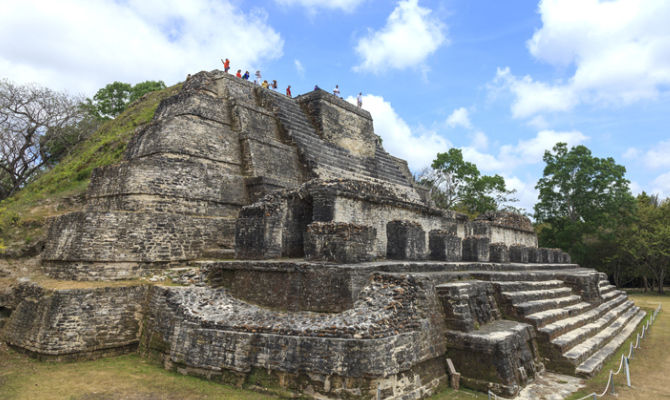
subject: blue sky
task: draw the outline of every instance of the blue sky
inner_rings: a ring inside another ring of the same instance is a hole
[[[56,89],[92,96],[98,88],[116,80],[134,83],[149,79],[175,84],[190,73],[222,67],[219,58],[230,57],[233,70],[261,70],[265,79],[277,79],[282,90],[290,83],[294,95],[311,90],[315,84],[329,91],[338,83],[344,97],[354,97],[360,90],[364,95],[364,107],[372,113],[376,129],[389,153],[407,159],[415,173],[428,166],[437,153],[455,145],[486,174],[503,174],[509,186],[518,189],[519,206],[531,211],[537,195],[534,187],[543,170],[542,153],[559,141],[588,146],[597,157],[612,157],[627,169],[633,192],[647,191],[670,197],[670,2],[662,0],[548,0],[544,1],[404,0],[276,0],[254,1],[224,0],[76,0],[3,2],[0,17],[0,77],[19,83],[35,82]]]

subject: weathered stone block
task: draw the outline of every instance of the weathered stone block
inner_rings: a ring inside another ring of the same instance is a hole
[[[324,91],[318,90],[301,96],[298,100],[311,119],[320,135],[328,141],[358,156],[374,157],[378,138],[374,135],[371,115],[366,111],[356,107],[346,101]]]
[[[109,354],[118,354],[135,350],[139,341],[139,328],[143,303],[147,287],[138,285],[128,286],[50,290],[29,283],[18,288],[20,299],[5,328],[5,340],[10,344],[28,351],[39,358],[55,360],[67,360],[85,358],[95,358]]]
[[[538,248],[533,247],[529,247],[528,250],[528,262],[531,263],[537,263],[541,262],[540,253]]]
[[[453,261],[460,261],[462,258],[462,241],[454,232],[447,230],[432,230],[429,234],[429,239],[430,257],[432,260]]]
[[[528,247],[520,245],[513,245],[509,247],[510,259],[511,262],[524,263],[529,263],[529,251]]]
[[[474,261],[485,262],[489,261],[489,237],[473,236],[469,236],[464,239],[462,243],[462,255],[464,261]]]
[[[538,259],[539,258],[538,262],[547,264],[552,263],[554,263],[554,253],[553,249],[545,248],[539,248],[538,251],[539,255]]]
[[[447,328],[468,332],[478,329],[480,326],[501,318],[501,314],[495,298],[495,291],[493,286],[490,282],[476,281],[468,282],[452,282],[436,286],[436,293],[442,304],[446,319]]]
[[[565,264],[569,264],[572,262],[571,259],[571,255],[566,252],[561,252],[561,262]]]
[[[424,258],[426,245],[425,240],[425,233],[420,224],[414,222],[403,220],[395,220],[387,223],[386,227],[387,233],[387,258],[392,259],[402,259],[415,260]]]
[[[494,243],[489,245],[489,261],[499,263],[509,263],[510,259],[508,247],[503,243]]]
[[[334,261],[340,263],[351,263],[369,261],[373,259],[373,248],[376,235],[376,230],[371,227],[355,224],[331,222],[315,222],[308,225],[306,231],[304,244],[305,248],[305,258],[309,260],[321,260]]]
[[[484,391],[490,390],[501,395],[515,396],[523,385],[531,381],[535,377],[538,358],[535,340],[535,332],[530,325],[513,321],[497,320],[471,332],[447,331],[446,339],[449,350],[449,356],[453,361],[454,365],[462,375],[461,385]]]
[[[282,228],[286,211],[285,204],[267,203],[257,203],[257,204],[243,208],[236,222],[235,237],[235,257],[239,259],[259,259],[280,257],[282,254]]]

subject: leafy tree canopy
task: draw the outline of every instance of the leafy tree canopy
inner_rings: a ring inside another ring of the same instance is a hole
[[[455,209],[475,215],[490,211],[497,211],[503,202],[517,201],[510,197],[515,191],[507,190],[504,178],[499,175],[482,175],[475,164],[464,160],[461,149],[451,148],[447,153],[438,153],[431,166],[432,170],[425,171],[419,178],[420,182],[431,187],[431,196],[437,206],[446,209]]]
[[[621,226],[630,222],[635,210],[634,200],[629,189],[629,182],[625,177],[625,167],[619,165],[611,158],[602,158],[594,157],[586,146],[576,146],[568,150],[567,144],[558,142],[551,152],[546,150],[543,159],[546,164],[543,175],[535,187],[539,190],[539,201],[534,208],[536,221],[543,226],[538,235],[541,247],[558,247],[570,252],[574,260],[581,263],[585,263],[591,243],[611,239],[614,232]]]
[[[92,99],[87,99],[87,108],[91,114],[100,119],[109,119],[114,118],[126,109],[129,104],[150,92],[165,89],[166,87],[163,81],[146,81],[133,85],[126,83],[116,81],[99,90]]]

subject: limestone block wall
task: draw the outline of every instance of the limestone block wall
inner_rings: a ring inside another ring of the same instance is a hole
[[[129,143],[122,163],[95,170],[88,190],[85,211],[57,218],[51,226],[47,245],[42,257],[47,271],[54,276],[82,279],[118,279],[136,275],[144,270],[173,262],[191,260],[210,255],[232,256],[234,233],[232,226],[241,208],[277,190],[296,188],[307,180],[325,172],[334,176],[349,175],[391,184],[408,199],[421,202],[412,185],[412,180],[382,148],[373,132],[370,114],[319,90],[298,101],[221,72],[197,73],[184,83],[182,91],[160,104],[151,123],[139,130]],[[283,220],[298,227],[283,230],[281,256],[301,255],[304,222],[293,223],[292,212]]]
[[[365,157],[374,157],[378,140],[373,131],[373,122],[369,112],[359,108],[322,90],[317,90],[301,96],[297,100],[313,122],[319,135],[327,141],[347,150],[354,155]]]
[[[387,247],[387,231],[386,227],[389,222],[396,220],[405,220],[412,221],[420,225],[424,232],[423,250],[419,253],[425,256],[429,253],[428,245],[429,241],[428,235],[431,230],[442,229],[448,229],[450,225],[456,223],[454,219],[444,217],[435,211],[407,207],[399,203],[395,205],[379,203],[373,203],[365,200],[347,197],[337,197],[333,203],[333,221],[338,222],[350,221],[357,224],[368,225],[376,229],[377,236],[375,244],[375,256],[379,258],[386,257]],[[465,232],[462,223],[460,231]]]
[[[244,178],[233,168],[217,163],[186,156],[155,155],[131,160],[121,164],[95,169],[92,175],[90,187],[87,194],[89,210],[99,210],[101,203],[94,201],[112,198],[123,198],[133,195],[141,195],[143,200],[150,204],[152,199],[171,199],[174,204],[183,204],[185,211],[201,202],[209,203],[209,207],[201,213],[206,215],[236,217],[238,209],[248,201],[244,189]],[[154,211],[170,211],[168,210],[154,208]],[[196,214],[192,208],[188,214]],[[144,210],[149,211],[151,207],[144,207]],[[232,207],[235,211],[230,213]]]
[[[365,288],[351,309],[337,313],[275,312],[242,302],[230,296],[222,289],[165,287],[152,291],[148,305],[149,311],[142,332],[142,347],[145,352],[159,354],[167,367],[190,373],[221,379],[232,373],[242,376],[261,370],[273,374],[283,374],[284,385],[300,390],[309,385],[318,393],[325,395],[354,395],[365,397],[375,395],[378,387],[386,391],[384,398],[406,395],[416,399],[425,391],[436,386],[445,379],[444,361],[440,358],[444,353],[444,320],[430,280],[376,275]]]
[[[79,289],[67,289],[55,290],[47,289],[31,284],[25,284],[21,291],[21,300],[7,322],[4,333],[4,338],[7,343],[32,353],[40,358],[55,359],[67,359],[94,358],[101,355],[120,353],[135,350],[139,340],[139,328],[142,315],[142,308],[147,288],[143,286],[131,286]]]
[[[469,237],[486,239],[485,247],[486,257],[466,258],[470,260],[488,261],[488,247],[491,242],[492,232],[503,231],[508,228],[493,225],[486,221],[469,222],[465,215],[432,208],[420,203],[408,201],[396,187],[361,181],[347,180],[320,180],[314,179],[294,191],[278,192],[242,209],[236,225],[236,258],[275,258],[285,256],[304,256],[300,250],[304,234],[310,222],[330,222],[340,224],[354,224],[372,228],[375,233],[372,254],[373,258],[389,258],[388,231],[389,223],[406,221],[414,226],[417,234],[423,235],[423,240],[417,237],[412,246],[412,259],[430,258],[430,231],[442,230],[453,232],[457,237],[464,240]],[[506,247],[536,241],[534,233],[511,227],[512,234],[505,235],[502,244]],[[297,209],[304,210],[296,214]],[[398,246],[395,242],[391,247]]]

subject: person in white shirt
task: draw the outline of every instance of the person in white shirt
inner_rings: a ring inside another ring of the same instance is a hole
[[[357,105],[360,109],[362,106],[362,92],[359,92],[358,96],[357,97]]]
[[[257,70],[255,74],[256,77],[255,82],[256,84],[261,85],[262,83],[261,71],[259,70]]]
[[[340,92],[339,85],[336,85],[334,89],[333,90],[333,94],[339,97],[340,96]]]

